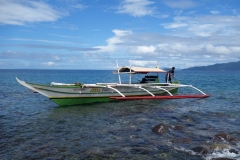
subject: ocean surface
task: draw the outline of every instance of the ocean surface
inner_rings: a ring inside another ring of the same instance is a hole
[[[200,89],[204,92],[212,96],[204,99],[155,100],[146,100],[124,101],[60,107],[47,98],[24,87],[17,83],[15,77],[25,81],[44,84],[48,84],[52,82],[72,83],[75,82],[90,83],[105,82],[118,82],[118,76],[113,74],[112,71],[84,70],[0,70],[0,159],[6,160],[11,159],[100,159],[177,160],[199,160],[203,159],[210,160],[223,158],[234,159],[240,159],[240,71],[175,71],[175,75],[182,84],[190,84]],[[180,88],[179,93],[193,92],[191,89]],[[160,127],[158,133],[154,132],[154,127]],[[137,77],[132,80],[140,81],[141,77]],[[123,77],[123,81],[128,81],[127,77]],[[164,80],[164,74],[160,79]]]

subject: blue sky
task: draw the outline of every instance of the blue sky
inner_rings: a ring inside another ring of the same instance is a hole
[[[240,57],[240,0],[0,0],[0,69],[20,69],[24,68],[28,69],[116,69],[116,59],[120,66],[127,65],[129,60],[139,60],[138,65],[142,66],[147,65],[144,61],[158,60],[160,68],[170,67],[174,66],[178,69],[222,63],[239,61]]]

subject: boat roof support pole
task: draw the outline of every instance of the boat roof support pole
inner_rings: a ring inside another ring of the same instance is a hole
[[[121,79],[119,71],[118,61],[116,61],[118,74],[119,80],[120,85],[121,83]]]
[[[130,61],[130,78],[129,76],[130,80],[129,78],[129,84],[131,84],[131,79],[132,75],[131,70],[131,58]]]

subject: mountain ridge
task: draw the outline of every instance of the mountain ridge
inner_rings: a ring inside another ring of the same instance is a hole
[[[189,67],[191,68],[183,69],[184,70],[240,70],[240,61],[236,62],[232,62],[224,63],[218,63],[213,65],[203,66]]]

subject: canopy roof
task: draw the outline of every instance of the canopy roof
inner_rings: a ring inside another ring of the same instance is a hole
[[[145,74],[148,73],[152,72],[159,73],[163,73],[167,71],[157,68],[149,68],[135,67],[131,67],[131,73]],[[129,66],[125,66],[119,69],[119,73],[130,73],[130,68]]]

